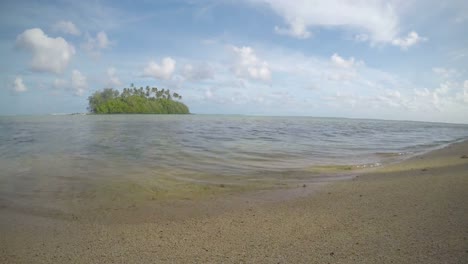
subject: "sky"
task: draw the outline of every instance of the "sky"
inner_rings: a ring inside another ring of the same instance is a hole
[[[0,2],[0,115],[19,115],[86,112],[87,98],[94,92],[108,87],[122,89],[131,85],[164,88],[180,93],[193,114],[229,114],[365,118],[468,123],[468,0],[437,1],[433,0],[294,0],[236,0],[86,1],[4,1]]]

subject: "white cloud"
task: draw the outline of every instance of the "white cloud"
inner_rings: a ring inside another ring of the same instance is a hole
[[[150,61],[146,67],[145,67],[143,75],[145,77],[152,77],[158,79],[162,79],[167,80],[171,78],[173,73],[174,73],[176,64],[176,61],[170,57],[166,57],[162,60],[161,64],[157,64],[156,62],[152,61]]]
[[[427,40],[427,38],[421,37],[416,32],[412,31],[405,37],[403,38],[395,38],[391,43],[396,46],[398,46],[402,49],[405,50],[414,45]]]
[[[19,76],[17,77],[16,77],[13,83],[13,90],[18,93],[26,92],[28,90],[26,86],[23,82],[22,78]]]
[[[103,49],[108,47],[110,44],[110,42],[108,38],[106,33],[102,31],[98,33],[95,40],[96,41],[96,45],[99,49]]]
[[[231,49],[235,56],[235,61],[234,65],[232,69],[237,77],[263,81],[271,81],[271,71],[269,66],[266,61],[261,61],[256,55],[254,50],[250,47],[240,47],[232,46]]]
[[[214,74],[211,68],[207,65],[201,64],[203,65],[198,65],[194,66],[191,64],[185,64],[183,69],[181,73],[182,77],[188,80],[197,81],[208,79],[214,78]]]
[[[382,107],[380,108],[387,107],[400,108],[408,110],[412,108],[412,107],[409,100],[405,96],[404,97],[400,91],[393,89],[384,89],[381,93],[375,96],[370,98],[371,102],[369,102],[369,106],[373,104],[374,107]]]
[[[270,8],[284,19],[287,26],[275,26],[275,32],[279,34],[292,36],[301,39],[305,39],[313,36],[309,29],[320,28],[335,28],[342,29],[355,34],[355,39],[359,41],[367,41],[373,44],[382,43],[389,43],[405,49],[424,40],[415,32],[410,32],[407,37],[400,38],[400,20],[395,8],[401,6],[400,1],[368,0],[353,1],[345,0],[333,0],[321,1],[299,0],[292,1],[286,0],[246,0],[257,4],[261,4]]]
[[[112,67],[107,69],[107,86],[112,88],[117,87],[122,85],[122,83],[116,74],[116,69]]]
[[[30,63],[31,70],[45,72],[62,73],[67,66],[75,52],[74,47],[61,37],[55,38],[51,38],[44,34],[42,30],[38,28],[33,28],[25,31],[17,37],[16,44],[17,47],[28,51],[32,53],[32,59]]]
[[[88,33],[86,36],[86,42],[82,44],[82,48],[92,55],[95,56],[99,56],[101,50],[108,48],[112,45],[112,43],[109,39],[107,35],[104,31],[102,31],[97,33],[95,37],[91,37]]]
[[[458,71],[454,69],[438,67],[435,67],[431,69],[435,74],[446,79],[448,79],[454,76],[458,75]]]
[[[416,89],[414,92],[414,98],[412,98],[412,104],[416,106],[415,108],[419,110],[431,110],[430,107],[434,108],[440,112],[446,110],[447,106],[451,104],[455,101],[455,97],[451,92],[455,86],[459,86],[455,83],[445,82],[440,84],[437,88],[431,90],[426,88],[422,89]]]
[[[406,118],[421,120],[431,120],[426,113],[437,115],[433,120],[441,120],[453,112],[461,112],[460,104],[464,99],[464,91],[460,89],[457,96],[455,88],[461,85],[447,81],[432,89],[410,89],[417,88],[417,84],[386,72],[371,68],[358,59],[351,57],[343,57],[336,53],[325,60],[319,57],[309,57],[299,53],[293,53],[283,50],[277,50],[269,49],[267,54],[271,66],[278,75],[278,80],[271,90],[277,91],[277,87],[288,87],[292,94],[299,95],[299,98],[309,98],[319,106],[325,107],[335,107],[337,115],[345,116],[350,113],[342,110],[346,107],[354,108],[352,115],[361,116],[397,119]],[[310,94],[298,87],[305,87],[312,82],[321,88],[319,93]],[[368,112],[369,108],[380,109],[374,113]],[[325,103],[315,100],[315,96],[325,100]],[[450,116],[454,120],[460,117]],[[468,101],[468,87],[466,91]],[[408,114],[406,117],[400,114]]]
[[[346,68],[352,68],[356,66],[359,66],[365,64],[361,61],[356,61],[354,57],[351,57],[347,60],[340,56],[336,53],[335,53],[331,56],[331,60],[334,65],[339,67]]]
[[[446,82],[441,84],[440,85],[440,86],[434,90],[434,93],[438,95],[444,95],[448,94],[451,89],[452,83]]]
[[[275,32],[281,35],[286,35],[294,37],[301,39],[306,39],[310,37],[312,35],[310,31],[307,30],[307,25],[300,19],[297,18],[289,22],[289,28],[282,28],[284,27],[275,26]]]
[[[346,82],[354,80],[358,77],[357,67],[365,65],[363,61],[358,61],[353,57],[346,59],[342,57],[335,52],[330,58],[331,63],[333,67],[326,71],[325,75],[328,80],[335,81]],[[327,69],[322,69],[325,70]]]
[[[306,38],[312,35],[307,29],[309,27],[344,27],[351,30],[358,30],[358,33],[366,33],[375,42],[388,42],[394,39],[398,32],[398,18],[392,5],[382,0],[358,1],[336,0],[318,1],[298,0],[294,1],[284,0],[250,0],[251,2],[265,4],[281,16],[282,16],[288,26],[287,28],[276,27],[276,32],[282,34],[286,34],[300,38]]]
[[[75,24],[70,21],[60,21],[58,22],[52,26],[52,29],[55,31],[64,33],[77,36],[81,35],[81,33],[79,29],[77,28]]]
[[[322,97],[327,101],[329,105],[341,109],[348,107],[354,108],[353,113],[361,113],[362,115],[373,116],[374,113],[379,114],[375,117],[384,117],[394,119],[408,119],[440,121],[460,121],[463,117],[459,115],[463,110],[463,106],[459,104],[463,98],[463,93],[455,94],[453,88],[459,86],[455,83],[443,83],[435,89],[413,89],[415,90],[387,88],[366,92],[355,88],[342,92],[339,90],[333,96]],[[378,109],[378,111],[369,111],[369,109]],[[468,88],[466,93],[468,101]]]
[[[87,80],[86,76],[81,73],[81,72],[77,70],[73,70],[71,78],[71,84],[74,91],[75,95],[80,96],[82,96],[85,91],[86,91],[88,87]]]
[[[264,46],[260,49],[238,46],[227,47],[235,59],[230,66],[223,61],[210,63],[216,74],[216,78],[207,82],[193,84],[194,90],[187,89],[186,97],[197,111],[204,107],[213,111],[220,109],[227,113],[277,114],[326,115],[375,118],[444,121],[454,122],[468,119],[461,114],[468,106],[468,89],[460,89],[460,82],[456,83],[446,81],[426,89],[419,87],[420,81],[402,78],[397,75],[371,67],[352,54],[344,56],[340,53],[332,53],[327,57],[306,55],[296,50],[275,46]],[[261,65],[265,58],[268,62],[268,69],[275,74],[274,82],[254,82],[247,69],[249,65]],[[317,90],[307,89],[312,85],[321,89]],[[284,101],[293,102],[286,105]],[[183,66],[180,72],[184,71]]]

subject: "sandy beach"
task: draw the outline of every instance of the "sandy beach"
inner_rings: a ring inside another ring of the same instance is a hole
[[[0,211],[0,263],[7,263],[468,263],[468,157],[468,142],[462,142],[398,163],[361,173],[351,179],[346,179],[329,183],[311,184],[289,191],[271,191],[220,197],[216,199],[183,204],[174,204],[147,212],[144,220],[138,221],[140,216],[137,212],[131,222],[115,216],[115,221],[83,221],[81,216],[57,217],[1,206]]]

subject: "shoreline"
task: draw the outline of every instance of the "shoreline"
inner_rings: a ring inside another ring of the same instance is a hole
[[[171,215],[163,210],[147,215],[139,215],[136,209],[128,208],[135,218],[146,217],[146,221],[119,221],[118,217],[112,222],[86,222],[79,219],[61,219],[38,215],[31,215],[0,208],[0,262],[30,263],[66,262],[79,263],[137,263],[148,262],[253,263],[393,263],[462,263],[468,260],[468,160],[462,156],[468,155],[468,141],[457,143],[396,163],[358,173],[356,177],[323,184],[312,184],[294,189],[263,191],[249,194],[229,195],[199,203],[195,201],[184,201],[179,204],[168,204],[176,214]]]

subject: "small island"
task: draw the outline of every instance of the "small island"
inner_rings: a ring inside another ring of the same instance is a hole
[[[190,114],[189,110],[187,106],[181,102],[175,100],[181,100],[183,97],[176,93],[171,93],[171,91],[167,89],[159,89],[155,87],[151,88],[149,86],[137,88],[133,84],[128,88],[124,88],[122,92],[116,89],[108,88],[96,92],[92,95],[88,97],[89,104],[88,109],[92,114]]]

